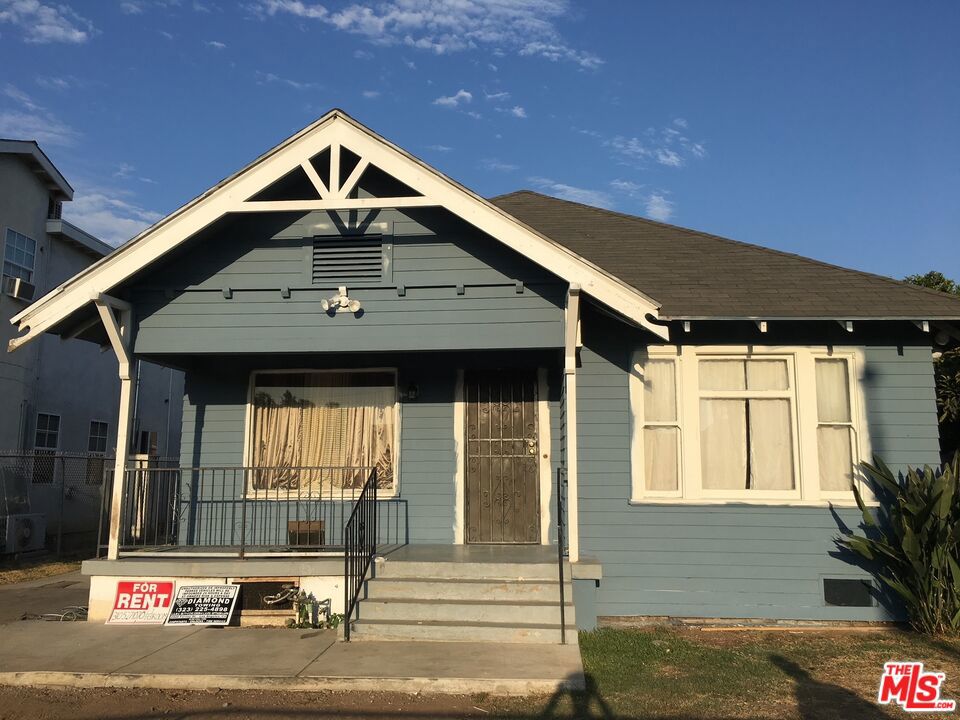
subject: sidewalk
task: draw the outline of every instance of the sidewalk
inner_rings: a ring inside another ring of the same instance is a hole
[[[345,690],[468,694],[525,695],[583,688],[583,668],[577,644],[561,645],[401,642],[338,642],[334,631],[230,628],[120,627],[83,622],[65,623],[26,621],[3,626],[0,650],[0,685],[49,685],[75,687],[128,687],[174,689],[263,689],[300,691]]]

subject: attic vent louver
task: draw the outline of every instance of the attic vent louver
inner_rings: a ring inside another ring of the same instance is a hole
[[[381,282],[383,270],[383,244],[381,236],[338,237],[315,237],[313,243],[313,256],[312,279],[314,284],[329,286],[368,284]]]

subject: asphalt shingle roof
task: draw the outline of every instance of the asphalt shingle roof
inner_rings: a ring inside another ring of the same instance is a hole
[[[869,273],[844,268],[796,255],[548,196],[527,189],[490,199],[492,204],[662,304],[660,314],[663,319],[715,318],[960,319],[960,298]]]

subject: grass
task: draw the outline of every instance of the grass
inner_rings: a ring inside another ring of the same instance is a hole
[[[928,669],[946,672],[945,697],[960,697],[960,639],[925,638],[906,631],[838,631],[807,630],[714,632],[691,629],[659,628],[638,630],[606,629],[580,635],[581,650],[588,679],[588,692],[567,697],[544,710],[544,699],[506,702],[494,711],[506,715],[536,717],[703,719],[753,719],[852,720],[906,716],[899,709],[876,705],[875,698],[884,661],[894,659],[923,661]]]
[[[80,560],[59,559],[48,557],[38,557],[29,559],[21,559],[15,562],[0,562],[0,585],[16,583],[73,572],[80,570]]]

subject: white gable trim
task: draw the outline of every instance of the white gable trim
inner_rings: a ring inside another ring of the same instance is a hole
[[[110,255],[64,283],[11,319],[24,333],[8,343],[11,351],[42,333],[189,239],[195,234],[230,212],[281,210],[345,209],[374,207],[441,206],[568,282],[579,284],[586,293],[660,337],[668,340],[667,329],[649,320],[648,315],[658,320],[658,303],[521,222],[353,120],[336,109],[148,229]],[[326,188],[315,172],[306,171],[322,199],[306,201],[247,202],[253,196],[295,168],[310,164],[308,160],[329,147],[334,158],[342,145],[361,156],[361,166],[370,162],[423,196],[411,198],[347,199],[345,195],[360,176],[356,171],[341,185],[336,172],[331,173],[330,188]]]

